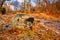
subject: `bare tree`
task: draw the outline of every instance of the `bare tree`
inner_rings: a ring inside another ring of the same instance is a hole
[[[41,4],[40,0],[37,0],[36,5],[36,11],[39,12],[40,10]]]
[[[24,9],[25,12],[29,11],[30,13],[30,1],[32,0],[24,0],[24,5],[25,11]]]
[[[6,12],[6,10],[3,6],[3,5],[6,0],[1,0],[0,3],[1,1],[0,6],[0,12],[3,14],[7,13]]]
[[[2,6],[6,0],[1,0],[1,5],[0,3],[1,7],[2,7]]]

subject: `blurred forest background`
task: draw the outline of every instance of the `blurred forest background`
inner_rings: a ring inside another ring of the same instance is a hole
[[[25,13],[23,12],[28,13],[35,13],[33,12],[37,13],[46,12],[53,13],[57,14],[55,13],[59,14],[60,12],[60,0],[21,0],[23,1],[17,0],[13,0],[15,1],[9,0],[0,0],[0,11],[1,13],[3,9],[5,13],[6,10],[6,13],[13,12],[17,12],[17,11],[21,12]],[[2,14],[3,14],[3,13],[2,12]]]

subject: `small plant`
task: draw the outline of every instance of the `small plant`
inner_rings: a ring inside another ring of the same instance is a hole
[[[2,14],[6,14],[6,9],[5,8],[1,8],[3,9],[1,10]]]

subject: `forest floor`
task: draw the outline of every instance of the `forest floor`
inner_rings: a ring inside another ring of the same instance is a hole
[[[32,28],[32,30],[31,30],[27,27],[23,29],[10,30],[6,30],[0,31],[0,40],[60,40],[60,16],[53,16],[48,14],[42,13],[38,14],[38,13],[33,14],[35,13],[31,14],[25,14],[33,17],[34,17],[35,20],[34,21]],[[4,15],[0,16],[1,19],[2,17],[3,22],[7,23],[12,20],[10,19],[16,14],[7,14],[9,15]],[[18,12],[17,14],[19,14]],[[1,21],[0,20],[0,22],[1,22]],[[1,27],[1,26],[0,25],[0,27]]]

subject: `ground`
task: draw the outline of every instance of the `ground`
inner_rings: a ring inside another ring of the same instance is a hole
[[[23,29],[22,28],[20,29],[15,28],[17,29],[5,30],[0,31],[0,40],[60,40],[60,25],[59,18],[53,17],[55,16],[48,15],[45,13],[38,13],[40,14],[36,13],[32,13],[34,14],[25,14],[33,17],[34,17],[34,22],[32,26],[32,30],[31,31],[29,27],[27,27]],[[4,15],[0,16],[0,17],[3,21],[3,23],[9,23],[10,22],[12,17],[16,15],[17,14],[8,14]],[[0,28],[2,26],[1,24]],[[19,14],[21,13],[16,13]],[[0,20],[0,22],[1,22],[1,21]]]

